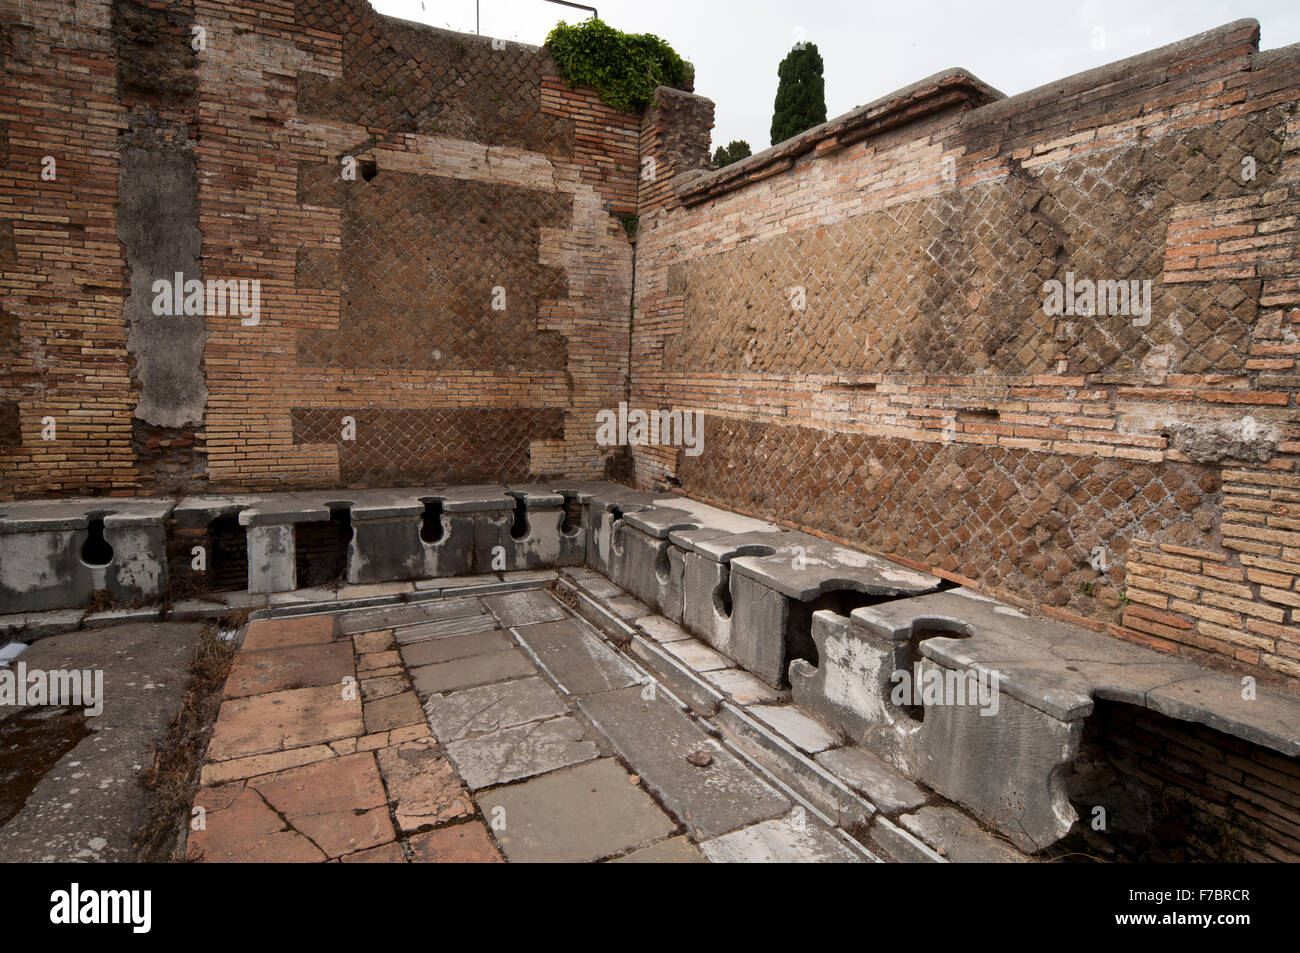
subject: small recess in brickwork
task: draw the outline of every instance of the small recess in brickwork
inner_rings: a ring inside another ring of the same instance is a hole
[[[238,591],[246,588],[248,577],[247,535],[244,527],[240,525],[237,514],[215,518],[208,526],[208,544],[210,555],[209,567],[211,587],[216,591]]]
[[[558,409],[525,407],[446,409],[373,408],[355,412],[356,440],[339,441],[341,413],[324,409],[296,409],[292,412],[294,440],[300,444],[321,444],[338,447],[340,479],[348,485],[379,486],[471,483],[482,480],[523,481],[530,477],[530,448],[533,441],[560,439],[564,436],[563,412]]]
[[[7,263],[17,263],[17,256],[13,225],[12,220],[0,220],[0,262]]]
[[[574,536],[583,529],[583,513],[584,509],[577,494],[569,492],[564,492],[564,514],[560,532],[567,536]]]
[[[348,548],[353,536],[351,521],[351,502],[332,502],[327,504],[330,514],[329,521],[295,524],[295,560],[298,583],[303,588],[336,584],[342,581],[347,570]]]
[[[9,448],[16,448],[22,445],[21,422],[18,404],[12,401],[0,402],[0,447]]]
[[[565,368],[568,348],[559,333],[543,328],[540,318],[547,303],[568,298],[568,272],[542,260],[543,229],[568,229],[573,223],[573,199],[565,194],[504,184],[391,171],[379,176],[375,162],[360,163],[364,185],[342,181],[333,160],[299,167],[298,195],[303,204],[340,208],[340,247],[334,262],[316,261],[323,256],[305,256],[300,273],[315,286],[332,287],[319,273],[337,267],[336,283],[342,292],[336,327],[303,329],[297,337],[301,364],[334,367],[516,371]],[[493,307],[496,288],[504,290],[502,307]]]

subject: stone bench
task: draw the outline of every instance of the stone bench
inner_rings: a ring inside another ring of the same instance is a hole
[[[866,602],[932,591],[940,585],[940,579],[796,531],[771,529],[732,534],[707,529],[674,531],[669,534],[670,541],[683,550],[683,626],[775,688],[784,687],[790,659],[814,652],[810,634],[812,616],[825,603]]]
[[[19,612],[90,606],[94,592],[106,591],[120,602],[147,600],[161,594],[167,586],[167,569],[165,521],[173,505],[168,501],[97,498],[71,500],[0,503],[0,612]]]
[[[614,552],[616,527],[625,514],[654,506],[655,495],[620,485],[595,481],[571,481],[549,484],[553,490],[570,495],[582,505],[584,512],[586,564],[600,573],[612,576],[611,561],[617,562],[621,555]]]
[[[299,571],[303,527],[335,525],[338,537],[337,568],[347,583],[356,585],[581,565],[589,560],[607,570],[613,527],[626,511],[653,505],[654,496],[614,484],[589,481],[562,481],[552,484],[470,486],[381,490],[335,490],[196,496],[178,501],[103,499],[14,502],[0,508],[0,614],[85,607],[95,590],[105,590],[119,601],[149,600],[165,592],[170,574],[194,592],[215,588],[211,566],[214,523],[234,524],[245,535],[240,547],[248,593],[259,596],[303,589]],[[114,554],[102,565],[91,565],[80,557],[90,538],[107,545]]]
[[[798,532],[684,500],[667,497],[654,506],[627,513],[617,526],[608,571],[612,580],[655,611],[686,628],[772,686],[784,687],[789,659],[814,652],[810,635],[812,612],[827,605],[856,604],[934,591],[942,583],[938,578]]]
[[[299,588],[295,569],[295,528],[301,524],[327,522],[344,512],[351,531],[346,558],[346,580],[352,585],[577,565],[585,558],[586,544],[580,530],[564,532],[566,495],[538,486],[505,487],[488,485],[431,489],[381,490],[266,495],[240,513],[240,522],[248,528],[250,593],[286,592]]]
[[[794,660],[789,671],[794,700],[907,774],[967,808],[1027,851],[1037,851],[1063,838],[1078,817],[1065,788],[1064,774],[1079,752],[1084,725],[1098,699],[1120,702],[1206,726],[1290,757],[1300,756],[1300,699],[1261,687],[1246,701],[1240,679],[1077,626],[1028,615],[969,590],[957,589],[860,608],[847,617],[826,610],[815,614],[812,630],[819,661]],[[896,672],[937,690],[934,698],[903,697],[895,691],[905,682]]]

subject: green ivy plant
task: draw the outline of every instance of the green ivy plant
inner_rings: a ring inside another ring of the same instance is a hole
[[[594,16],[573,26],[561,21],[547,37],[547,43],[561,76],[571,86],[585,86],[595,90],[604,103],[627,112],[639,112],[651,102],[654,90],[660,86],[681,87],[689,77],[690,67],[665,41],[651,34],[628,34],[613,28]]]

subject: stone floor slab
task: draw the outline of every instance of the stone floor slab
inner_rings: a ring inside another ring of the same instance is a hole
[[[414,692],[407,691],[372,701],[366,701],[363,705],[363,719],[367,733],[375,733],[415,725],[425,725],[425,716],[418,698]]]
[[[806,752],[814,754],[839,744],[838,739],[825,728],[821,723],[794,706],[769,706],[758,705],[747,708],[748,712],[766,724],[797,747]]]
[[[660,616],[653,615],[637,619],[636,624],[651,638],[660,643],[677,642],[694,639],[689,632],[672,622]]]
[[[409,688],[409,680],[404,673],[363,679],[360,683],[363,702],[368,702],[400,694]]]
[[[339,685],[287,690],[240,699],[229,699],[221,706],[206,756],[212,762],[327,742],[364,733],[360,698],[345,698]]]
[[[912,814],[904,815],[898,820],[904,828],[936,849],[952,863],[993,863],[1026,862],[1029,858],[1007,842],[983,830],[973,820],[954,808],[927,806]]]
[[[379,863],[383,864],[396,863],[405,863],[406,859],[400,843],[391,842],[344,856],[340,859],[342,863]]]
[[[330,685],[339,686],[344,678],[354,674],[353,649],[349,641],[294,646],[256,651],[242,650],[233,661],[224,691],[225,698],[238,698],[282,690]]]
[[[531,589],[522,591],[483,597],[482,601],[497,618],[502,626],[508,628],[562,620],[568,618],[568,614],[560,603],[553,598],[548,590],[540,589]]]
[[[310,616],[279,619],[256,620],[249,623],[242,646],[245,651],[250,651],[331,642],[334,636],[334,618],[327,615]]]
[[[395,630],[395,636],[400,646],[455,636],[490,631],[498,627],[494,617],[484,611],[480,608],[477,614],[423,622],[415,625],[400,627]]]
[[[503,863],[502,858],[487,829],[481,822],[475,821],[446,827],[412,837],[409,842],[412,853],[412,863]]]
[[[480,796],[478,802],[486,818],[502,817],[505,827],[494,832],[507,858],[513,862],[591,862],[650,843],[671,834],[676,826],[643,789],[632,784],[626,771],[613,759],[604,759],[504,787]]]
[[[629,853],[622,857],[614,859],[611,863],[704,863],[708,862],[697,846],[684,837],[677,836]]]
[[[203,830],[189,832],[186,856],[192,860],[220,863],[227,862],[308,863],[325,861],[326,855],[305,836],[289,827],[281,817],[272,810],[258,792],[239,781],[226,787],[237,788],[236,796],[225,806],[214,810],[210,808],[213,796],[220,796],[220,789],[201,789],[196,796],[195,805],[207,809]]]
[[[201,786],[209,787],[227,783],[231,781],[247,779],[329,759],[339,753],[328,745],[314,745],[274,753],[205,764],[200,775]]]
[[[341,757],[254,779],[248,783],[292,828],[305,836],[331,859],[393,841],[395,835],[389,815],[387,796],[372,754],[366,753]]]
[[[637,672],[612,649],[583,625],[573,620],[527,626],[514,631],[516,636],[563,691],[569,694],[582,695],[608,691],[640,683],[641,679]]]
[[[771,687],[755,676],[741,669],[725,669],[703,673],[704,679],[726,694],[738,705],[745,706],[779,701],[785,698],[784,693]]]
[[[393,630],[385,629],[352,636],[352,640],[357,654],[369,654],[387,651],[394,648],[394,641]]]
[[[363,609],[341,613],[338,617],[338,632],[347,635],[353,635],[426,621],[428,617],[420,606],[411,604],[388,606],[372,609]],[[319,615],[308,618],[321,618]]]
[[[522,779],[594,759],[600,755],[596,743],[588,737],[584,725],[570,717],[563,717],[544,722],[525,724],[453,743],[447,746],[447,753],[471,791]]]
[[[594,573],[591,577],[580,578],[579,582],[583,589],[595,599],[604,600],[627,597],[626,593],[611,581]]]
[[[469,634],[449,636],[410,643],[402,646],[401,655],[407,666],[413,668],[511,649],[514,644],[502,630],[496,629]]]
[[[878,811],[891,815],[903,811],[910,811],[924,804],[926,797],[925,792],[872,753],[858,747],[845,747],[817,754],[815,760],[842,781],[868,798]]]
[[[640,686],[580,699],[579,706],[662,803],[698,837],[710,837],[784,813],[790,808],[790,801],[708,736],[701,727],[661,694],[645,699]],[[698,767],[686,758],[702,750],[712,757],[706,766]]]
[[[400,666],[401,662],[400,654],[394,650],[375,652],[360,656],[357,662],[357,674],[369,677],[379,677],[374,674],[381,670]]]
[[[697,640],[668,642],[662,647],[670,654],[695,671],[702,673],[726,669],[734,667],[734,662]]]
[[[800,810],[785,818],[770,820],[701,842],[700,849],[712,863],[861,863],[864,858],[850,849],[829,829]]]
[[[528,658],[515,647],[505,651],[495,652],[412,669],[411,675],[416,691],[424,696],[487,684],[536,674],[536,669]]]
[[[473,807],[468,795],[450,764],[440,756],[431,738],[380,749],[377,753],[378,764],[387,788],[394,815],[400,828],[407,833],[472,815]]]
[[[470,595],[459,595],[424,601],[418,605],[427,620],[436,621],[483,615],[485,611],[483,605],[477,597]],[[493,582],[498,581],[493,577],[489,577]]]
[[[431,696],[425,704],[425,711],[430,725],[437,739],[445,745],[455,741],[492,733],[514,726],[550,719],[565,714],[568,710],[564,702],[545,679],[533,676],[497,685],[474,688],[449,694]]]
[[[621,595],[616,597],[603,600],[603,606],[625,621],[631,621],[649,614],[649,607],[635,598],[625,595]]]

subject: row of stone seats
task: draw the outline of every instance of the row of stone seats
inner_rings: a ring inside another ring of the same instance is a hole
[[[299,492],[189,497],[178,502],[106,498],[8,503],[0,514],[0,614],[87,607],[100,590],[120,602],[147,602],[167,592],[169,574],[189,560],[189,549],[169,560],[169,542],[198,538],[215,520],[235,518],[246,533],[247,591],[255,596],[298,590],[298,527],[337,521],[346,527],[345,582],[360,584],[578,565],[586,561],[593,528],[590,519],[570,520],[568,511],[575,505],[589,510],[592,491],[600,491],[603,499],[649,506],[653,497],[609,484],[574,482],[551,485],[458,487],[422,489]]]
[[[968,809],[1029,853],[1042,850],[1067,835],[1077,817],[1065,784],[1065,770],[1079,754],[1084,724],[1098,699],[1136,705],[1182,721],[1201,724],[1292,758],[1300,756],[1300,699],[1259,686],[1245,690],[1238,678],[1071,624],[1032,616],[968,589],[947,586],[935,577],[809,536],[686,501],[666,500],[647,508],[624,502],[607,528],[611,538],[602,570],[623,588],[774,687],[790,685],[794,701],[901,771]],[[896,695],[903,673],[918,692],[903,701]],[[940,686],[935,700],[919,690],[923,685]]]
[[[81,605],[96,588],[137,596],[160,592],[167,579],[167,521],[192,530],[236,514],[247,535],[249,592],[272,593],[297,589],[296,527],[347,516],[347,582],[360,584],[585,564],[774,687],[790,687],[795,701],[856,742],[975,814],[1029,852],[1039,850],[1065,836],[1077,816],[1064,785],[1064,770],[1079,753],[1083,727],[1097,698],[1134,705],[1207,726],[1291,757],[1300,756],[1300,699],[1262,688],[1245,694],[1237,678],[1061,622],[1038,618],[893,562],[670,494],[650,494],[614,484],[566,482],[554,484],[192,498],[178,503],[106,500],[11,504],[0,517],[0,610],[7,612]],[[898,700],[898,674],[966,693],[960,702],[949,695]],[[106,565],[93,565],[79,555],[96,531],[113,550]],[[570,516],[580,506],[581,526]]]
[[[1037,851],[1064,837],[1077,817],[1065,785],[1066,769],[1079,754],[1085,720],[1094,713],[1095,700],[1123,703],[1210,728],[1292,758],[1300,756],[1300,698],[1244,682],[1233,676],[1073,625],[1030,616],[973,591],[961,588],[858,609],[848,617],[828,611],[815,613],[812,631],[818,661],[795,660],[790,669],[793,699],[911,777],[964,806],[1027,851]],[[896,705],[896,672],[920,673],[913,683],[963,687],[966,703]],[[991,688],[995,697],[979,697],[979,684]]]
[[[577,565],[585,560],[587,542],[582,526],[565,527],[567,495],[542,487],[487,487],[456,487],[433,491],[361,491],[340,502],[337,494],[298,494],[270,497],[240,512],[240,523],[248,529],[249,593],[272,593],[296,590],[295,528],[298,524],[326,521],[346,508],[351,533],[346,563],[346,581],[352,585]],[[431,532],[426,524],[426,515],[433,524]]]
[[[866,604],[934,591],[942,584],[938,578],[802,533],[754,521],[738,520],[733,514],[696,505],[691,510],[671,505],[627,511],[613,538],[607,573],[614,582],[670,620],[676,622],[772,686],[784,687],[790,661],[811,652],[811,612],[823,607]]]

